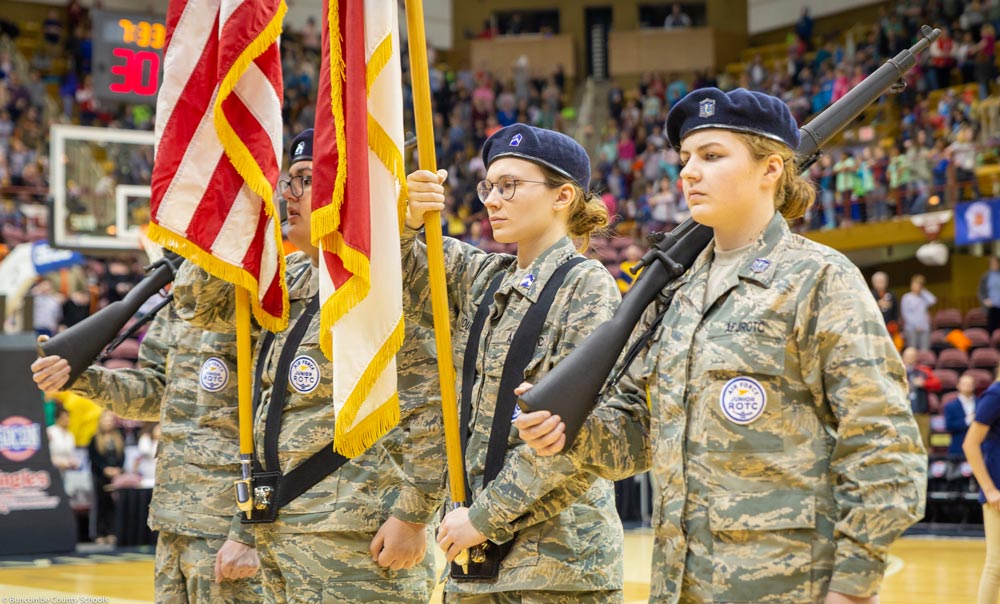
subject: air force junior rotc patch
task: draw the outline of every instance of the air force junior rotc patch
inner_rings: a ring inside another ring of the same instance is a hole
[[[310,392],[318,386],[320,381],[320,370],[316,363],[310,356],[303,355],[294,359],[289,370],[289,383],[295,390],[301,394],[305,394]]]
[[[202,388],[209,392],[217,392],[223,389],[228,382],[229,373],[226,364],[218,358],[214,357],[210,357],[204,361],[199,374],[199,381]]]
[[[766,408],[766,392],[761,384],[753,378],[742,376],[729,380],[723,387],[720,396],[720,404],[723,414],[734,423],[742,425],[750,424],[760,418]]]

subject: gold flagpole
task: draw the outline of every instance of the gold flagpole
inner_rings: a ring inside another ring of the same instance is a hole
[[[425,214],[425,230],[430,278],[431,296],[436,344],[451,499],[455,508],[466,504],[465,484],[459,427],[458,407],[455,386],[456,377],[453,363],[443,248],[443,237],[439,211]],[[437,172],[435,150],[422,0],[405,0],[411,80],[420,169]],[[455,561],[465,569],[468,564],[468,550],[460,553]]]
[[[251,518],[252,508],[251,461],[254,446],[252,433],[253,413],[252,407],[251,360],[250,304],[249,291],[244,287],[236,286],[237,381],[238,389],[238,408],[241,479],[236,481],[238,508],[246,513],[247,518]]]

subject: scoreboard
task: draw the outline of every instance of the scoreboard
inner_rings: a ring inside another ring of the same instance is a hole
[[[151,14],[114,12],[95,10],[91,12],[93,27],[93,51],[92,70],[95,95],[99,100],[154,104],[161,79],[163,51],[166,40],[166,30],[163,17]]]

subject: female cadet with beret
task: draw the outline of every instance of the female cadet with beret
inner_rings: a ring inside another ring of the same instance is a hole
[[[788,107],[776,97],[740,89],[726,93],[710,87],[689,93],[667,115],[668,137],[681,153],[683,188],[694,220],[713,228],[714,240],[683,275],[665,288],[633,335],[645,333],[668,303],[666,314],[616,390],[590,415],[568,455],[582,466],[614,479],[643,470],[651,463],[656,486],[653,521],[655,540],[651,602],[875,603],[891,542],[923,513],[927,460],[908,403],[904,368],[860,273],[841,253],[791,233],[786,222],[801,217],[814,198],[813,186],[798,176],[794,154],[800,135]],[[521,416],[516,423],[527,444],[544,456],[560,451],[565,443],[559,418],[542,411]]]
[[[465,464],[472,504],[452,511],[442,521],[437,541],[450,561],[462,550],[489,540],[488,549],[512,542],[494,580],[450,581],[446,588],[446,601],[469,603],[593,603],[623,601],[623,533],[616,511],[612,484],[561,459],[538,459],[509,428],[513,410],[503,411],[500,386],[508,353],[530,355],[527,366],[509,387],[508,404],[522,378],[537,379],[559,361],[597,325],[610,317],[620,298],[614,280],[600,263],[580,257],[570,238],[583,238],[586,247],[590,234],[608,223],[606,206],[589,191],[590,161],[582,146],[564,134],[515,123],[490,136],[481,150],[488,175],[478,185],[478,193],[487,210],[496,241],[517,244],[517,255],[492,254],[446,237],[444,249],[450,307],[455,308],[455,365],[470,378],[461,380],[457,392],[468,391],[461,429],[468,431]],[[408,290],[404,304],[409,318],[430,325],[426,247],[416,239],[426,212],[443,209],[445,172],[416,171],[408,177],[408,214],[402,242],[404,280]],[[556,292],[539,335],[524,347],[511,347],[523,318],[544,298],[544,291]],[[484,480],[490,458],[503,462],[493,481]],[[483,304],[483,323],[477,328],[475,317]]]

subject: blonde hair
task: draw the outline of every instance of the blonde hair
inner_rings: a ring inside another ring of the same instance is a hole
[[[608,226],[610,219],[608,210],[601,198],[592,192],[585,192],[579,183],[564,175],[558,173],[546,166],[539,165],[543,173],[546,186],[554,189],[568,184],[572,186],[574,191],[573,199],[570,205],[567,225],[569,234],[572,238],[582,240],[578,251],[583,251],[589,248],[591,236],[602,231]]]
[[[779,155],[784,163],[784,169],[776,187],[774,202],[775,209],[787,220],[793,220],[804,216],[806,211],[815,202],[816,192],[814,185],[806,178],[799,175],[794,150],[782,143],[760,135],[739,132],[735,132],[743,141],[753,158],[758,162],[773,154]]]

